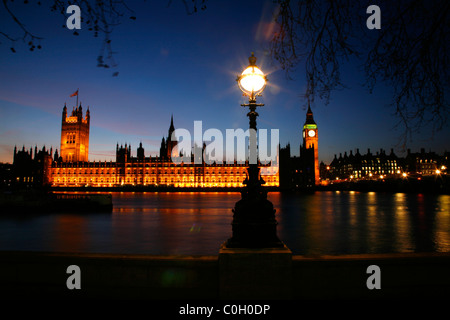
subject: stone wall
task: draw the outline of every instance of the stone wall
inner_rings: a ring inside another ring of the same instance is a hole
[[[4,296],[11,298],[75,298],[172,299],[184,300],[201,299],[217,299],[234,297],[231,291],[233,284],[225,286],[221,282],[224,278],[243,280],[242,276],[233,277],[228,274],[224,275],[225,269],[220,262],[220,256],[172,256],[96,254],[49,253],[33,252],[0,252],[0,287]],[[291,299],[365,299],[450,298],[450,253],[420,254],[406,254],[325,256],[309,257],[292,255],[291,264],[290,281],[283,281],[290,286],[286,292],[291,292]],[[369,276],[366,269],[371,265],[378,265],[381,271],[381,289],[368,289],[366,283]],[[77,265],[80,269],[80,279],[81,289],[68,289],[66,282],[73,273],[67,273],[67,268],[71,265]],[[259,279],[255,286],[265,286],[262,282],[266,277],[275,291],[281,288],[275,288],[278,282],[266,276],[257,277],[271,267],[264,264],[254,265],[254,279]],[[253,298],[240,291],[236,296],[245,299]],[[228,265],[227,269],[239,274],[239,268],[232,269]],[[266,299],[277,299],[277,297],[268,295]],[[261,292],[259,299],[265,298]],[[235,288],[243,287],[236,284]]]

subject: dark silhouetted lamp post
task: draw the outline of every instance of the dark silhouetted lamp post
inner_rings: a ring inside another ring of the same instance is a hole
[[[263,72],[256,65],[256,58],[253,54],[249,58],[249,65],[237,79],[239,87],[245,95],[249,97],[249,103],[241,106],[249,107],[250,111],[247,115],[250,121],[249,152],[249,157],[248,176],[243,183],[246,185],[241,192],[242,197],[235,205],[232,226],[232,236],[226,243],[226,247],[231,248],[269,248],[282,247],[285,245],[278,239],[276,230],[277,224],[275,217],[275,210],[272,203],[267,198],[267,192],[261,185],[265,183],[260,174],[260,169],[258,165],[256,134],[257,132],[256,119],[258,115],[256,108],[264,105],[256,103],[256,97],[260,96],[266,85],[267,79]]]

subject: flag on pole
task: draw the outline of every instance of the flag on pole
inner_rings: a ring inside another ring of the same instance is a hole
[[[71,95],[69,96],[71,97],[78,96],[78,90]]]

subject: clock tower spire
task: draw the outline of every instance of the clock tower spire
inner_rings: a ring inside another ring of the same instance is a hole
[[[318,150],[318,131],[316,122],[314,121],[313,114],[310,107],[309,100],[308,103],[308,108],[306,116],[306,120],[303,127],[303,145],[302,149],[305,149],[306,154],[311,154],[311,157],[307,157],[309,161],[304,162],[307,166],[311,168],[311,177],[314,176],[314,184],[317,185],[319,184],[319,173]]]

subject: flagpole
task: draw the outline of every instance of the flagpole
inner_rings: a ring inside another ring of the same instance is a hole
[[[77,90],[77,99],[76,108],[78,108],[78,101],[79,91],[79,87]]]

